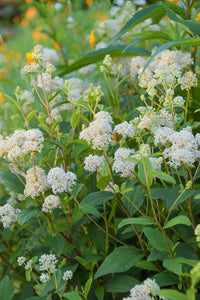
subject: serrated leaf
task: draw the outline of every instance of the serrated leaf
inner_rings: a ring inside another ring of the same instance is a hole
[[[127,275],[117,275],[112,278],[108,278],[106,281],[105,288],[107,292],[116,293],[121,293],[130,291],[130,289],[134,286],[140,282],[135,278]]]
[[[105,203],[106,202],[114,198],[114,194],[112,192],[106,191],[101,191],[97,192],[91,193],[84,197],[84,198],[80,203],[81,207],[83,205],[89,204],[87,205],[98,207]]]
[[[149,227],[145,227],[147,228],[144,228],[144,233],[147,238],[151,244],[154,248],[160,251],[163,251],[164,249],[168,249],[168,247],[164,237],[162,233],[159,231],[155,229]],[[172,248],[173,245],[172,240],[171,242],[168,238],[168,242]]]
[[[37,217],[42,216],[42,214],[41,210],[40,210],[36,208],[31,208],[33,209],[29,208],[31,209],[27,209],[20,211],[20,212],[18,216],[18,223],[21,225],[23,225],[29,221],[33,218]]]
[[[157,178],[170,182],[174,184],[176,184],[176,182],[174,178],[168,174],[165,173],[160,171],[156,171],[152,172],[152,175]]]
[[[29,297],[24,300],[45,300],[46,298],[38,296],[31,296],[33,297]]]
[[[118,226],[118,228],[120,228],[126,225],[135,224],[146,225],[150,225],[154,224],[151,220],[147,218],[140,217],[138,218],[131,218],[125,219],[120,222]]]
[[[136,265],[139,260],[144,256],[142,253],[137,250],[130,248],[126,246],[121,246],[119,247],[118,247],[106,257],[104,261],[100,266],[95,275],[94,279],[96,279],[107,274],[114,273],[119,273],[124,272],[128,270],[132,267]]]
[[[188,226],[191,226],[191,222],[189,218],[188,217],[183,215],[180,215],[174,218],[169,221],[168,222],[165,226],[164,229],[166,229],[172,227],[176,225],[181,224]]]
[[[186,294],[185,296],[184,294],[174,290],[170,290],[164,289],[163,290],[157,291],[154,293],[157,295],[165,297],[169,300],[187,300]]]
[[[62,295],[63,297],[68,299],[69,300],[82,300],[82,298],[75,292],[68,292],[66,293],[65,293]]]
[[[25,185],[20,181],[16,175],[9,171],[4,171],[0,172],[0,177],[3,182],[4,185],[10,190],[16,193],[23,194]],[[25,182],[25,179],[20,175],[18,175],[20,179],[24,182]]]
[[[176,258],[174,259],[165,259],[163,262],[163,266],[168,270],[172,272],[177,275],[181,275],[182,273],[182,263],[180,263]]]
[[[1,280],[0,285],[0,299],[3,300],[11,300],[13,298],[14,294],[14,290],[10,283],[8,276],[6,276]]]

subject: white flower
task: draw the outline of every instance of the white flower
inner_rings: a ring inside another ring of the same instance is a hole
[[[192,87],[198,86],[197,85],[197,79],[196,74],[195,74],[191,71],[189,71],[185,73],[179,80],[179,84],[181,85],[181,89],[184,90],[184,89],[188,90]]]
[[[65,271],[63,275],[63,279],[64,281],[68,281],[68,280],[72,279],[73,274],[71,270],[67,270],[69,271]]]
[[[52,273],[56,272],[56,265],[58,261],[55,255],[53,254],[43,254],[39,259],[40,271],[50,271],[48,272]]]
[[[47,273],[42,273],[40,276],[39,280],[41,281],[39,282],[45,283],[49,281],[50,279],[49,274]]]
[[[23,256],[19,257],[18,256],[17,261],[18,265],[21,266],[26,262],[26,258]]]
[[[72,191],[72,187],[76,184],[76,176],[73,172],[69,172],[65,173],[64,170],[58,167],[55,167],[50,170],[47,177],[48,178],[48,182],[50,185],[54,194],[65,192],[70,192]]]
[[[32,198],[34,198],[40,195],[40,193],[44,193],[48,188],[48,184],[46,175],[44,170],[37,166],[35,166],[27,171],[26,178],[26,183],[24,191],[24,195],[27,197],[29,196]]]
[[[123,148],[119,148],[115,153],[113,167],[112,166],[113,171],[118,172],[116,173],[121,173],[121,177],[133,177],[133,172],[137,163],[136,161],[126,161],[123,159],[130,158],[134,158],[135,156],[130,154],[134,152],[134,149]]]
[[[99,111],[101,112],[96,113],[94,119],[96,120],[89,124],[89,126],[80,132],[80,139],[86,140],[88,143],[93,145],[93,149],[102,148],[107,148],[110,144],[112,141],[112,129],[111,125],[113,121],[112,122],[112,118],[109,113],[104,111]]]
[[[115,132],[121,135],[125,138],[126,137],[133,137],[135,134],[135,129],[133,125],[128,123],[127,121],[122,122],[124,123],[119,124],[114,127],[114,132]]]
[[[61,204],[58,196],[50,195],[48,196],[44,199],[43,207],[42,205],[42,211],[46,213],[52,213],[55,208],[61,208]]]
[[[19,209],[14,209],[10,204],[6,204],[2,206],[0,206],[0,214],[1,222],[3,223],[3,227],[5,228],[9,228],[13,222],[16,222],[17,220],[18,215],[20,211]]]
[[[26,262],[25,269],[25,270],[29,270],[30,269],[31,270],[33,266],[33,262],[31,258],[30,260]]]
[[[27,131],[26,130],[25,137],[26,139],[24,144],[23,146],[26,152],[27,151],[32,151],[41,152],[41,151],[43,147],[44,138],[42,132],[38,129],[31,129]]]
[[[91,154],[85,158],[84,163],[84,169],[87,171],[91,172],[95,172],[103,162],[104,161],[104,157],[103,156],[93,155]]]
[[[32,93],[33,92],[31,92],[27,90],[25,90],[20,96],[20,100],[23,101],[21,100],[26,100],[26,101],[24,105],[28,105],[34,103],[35,101],[35,99]]]
[[[49,48],[43,48],[43,60],[45,64],[47,64],[51,63],[52,65],[56,65],[59,61],[59,57],[56,51],[56,50]]]

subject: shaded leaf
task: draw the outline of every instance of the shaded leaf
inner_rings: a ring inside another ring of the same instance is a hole
[[[181,215],[178,216],[174,218],[169,221],[168,222],[165,226],[164,229],[172,227],[179,224],[183,224],[189,226],[191,225],[191,221],[190,220],[187,216]]]
[[[130,218],[122,220],[118,225],[118,228],[120,228],[126,225],[133,224],[149,225],[152,225],[153,223],[150,219],[141,217],[137,218]]]
[[[122,246],[118,247],[106,257],[104,261],[99,268],[96,273],[94,279],[98,278],[101,276],[112,273],[119,273],[124,272],[128,270],[132,267],[136,265],[139,260],[143,257],[143,254],[137,250],[125,246]]]
[[[130,291],[130,289],[134,286],[140,282],[135,278],[130,276],[124,275],[117,275],[116,277],[110,278],[106,280],[105,288],[107,292],[116,293],[121,293]]]
[[[0,285],[0,299],[3,300],[10,300],[12,299],[14,294],[14,290],[10,283],[8,276],[6,276],[1,280]]]

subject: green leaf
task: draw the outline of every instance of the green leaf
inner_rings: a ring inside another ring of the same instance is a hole
[[[174,218],[169,221],[168,222],[165,226],[164,229],[172,227],[179,224],[183,224],[189,226],[191,226],[191,222],[189,218],[188,217],[183,215],[180,215]]]
[[[96,208],[91,206],[90,204],[84,203],[80,205],[80,209],[85,213],[93,215],[97,217],[101,215],[101,214]]]
[[[1,172],[0,173],[0,178],[5,186],[6,187],[10,190],[16,193],[23,194],[25,185],[23,185],[21,181],[18,178],[19,177],[24,183],[25,181],[25,180],[22,176],[18,175],[18,177],[16,175],[9,171],[3,171]]]
[[[114,198],[114,194],[112,192],[106,191],[98,191],[100,192],[96,192],[88,194],[80,203],[81,206],[86,204],[97,207],[101,206],[101,205],[110,200]]]
[[[33,297],[29,297],[24,300],[45,300],[46,298],[38,296],[31,296]]]
[[[170,9],[164,5],[163,5],[166,9],[168,15],[171,21],[174,21],[182,25],[185,29],[191,33],[193,33],[197,35],[198,36],[200,36],[200,26],[198,22],[190,20],[183,20],[176,16],[176,14]]]
[[[161,232],[155,229],[149,228],[151,227],[148,227],[144,228],[144,233],[146,237],[149,241],[153,247],[160,251],[163,251],[164,249],[168,249],[168,247],[163,235]],[[168,238],[168,242],[172,248],[173,244]]]
[[[55,237],[50,237],[49,239],[49,243],[52,248],[57,255],[59,256],[63,253],[65,253],[70,250],[74,248],[70,243],[70,246],[62,236],[53,236]]]
[[[127,46],[125,45],[117,44],[112,46],[95,51],[89,53],[79,60],[72,64],[66,67],[66,68],[58,75],[62,77],[64,75],[88,65],[91,64],[101,61],[104,59],[105,55],[109,54],[111,57],[130,56],[138,56],[136,55],[145,56],[149,56],[150,52],[147,50],[133,46],[129,47],[126,51]],[[79,104],[80,106],[80,101]]]
[[[68,293],[65,293],[64,292],[63,297],[68,299],[71,300],[82,300],[82,298],[75,292],[66,292]]]
[[[153,276],[154,280],[155,279],[157,283],[160,287],[172,286],[173,284],[177,284],[178,282],[178,276],[175,275],[168,271],[164,271],[166,272],[159,273]]]
[[[137,210],[138,207],[139,209],[142,205],[144,201],[145,197],[145,193],[141,185],[135,186],[133,180],[128,182],[127,181],[124,185],[124,189],[122,191],[123,195],[122,197],[122,201],[128,211],[131,217]],[[122,187],[121,188],[122,190]]]
[[[103,300],[104,298],[104,288],[101,286],[96,289],[95,290],[95,294],[98,300]]]
[[[56,140],[48,138],[45,138],[45,142],[46,141],[53,144],[57,145],[59,148],[64,149],[65,148],[64,144],[63,144],[60,142]]]
[[[139,261],[136,266],[136,267],[146,270],[153,271],[157,271],[157,269],[155,265],[151,262],[149,261],[145,261],[145,260],[143,261]]]
[[[38,114],[38,110],[34,110],[32,111],[28,114],[26,118],[27,122],[29,122],[34,115]]]
[[[120,222],[118,226],[118,228],[120,228],[126,225],[133,224],[149,225],[152,225],[153,223],[150,219],[141,217],[137,218],[131,218],[125,219]]]
[[[149,159],[145,157],[144,157],[140,163],[139,162],[138,169],[138,176],[141,182],[144,186],[148,186],[150,187],[152,185],[153,179],[152,171],[153,169],[152,165]]]
[[[135,278],[130,276],[124,275],[117,275],[112,278],[107,279],[106,281],[105,288],[107,292],[114,293],[121,293],[130,291],[130,289],[134,286],[140,282]]]
[[[3,300],[10,300],[12,299],[14,294],[14,290],[10,283],[8,276],[6,276],[1,280],[0,285],[0,299]]]
[[[34,208],[29,208],[31,209],[26,209],[21,211],[18,216],[18,223],[21,225],[23,225],[32,219],[43,215],[40,209]]]
[[[175,179],[171,176],[163,172],[159,171],[155,171],[151,173],[153,174],[152,175],[157,178],[167,181],[172,182],[170,183],[176,184],[176,183]]]
[[[130,248],[126,246],[122,246],[118,247],[106,257],[104,261],[100,266],[95,275],[94,279],[96,279],[100,277],[101,276],[112,273],[119,273],[124,272],[128,270],[132,267],[136,265],[139,260],[143,257],[143,254],[137,250]]]
[[[181,275],[182,273],[182,265],[176,258],[174,259],[165,259],[163,262],[163,266],[168,270],[172,272],[177,275]]]
[[[32,270],[29,269],[25,270],[25,274],[26,280],[30,282],[31,280],[31,271]]]
[[[135,26],[140,23],[147,19],[165,12],[165,10],[163,6],[159,5],[152,5],[148,7],[147,7],[136,12],[131,18],[122,28],[114,37],[110,42],[109,45],[116,41],[117,40],[128,31]]]
[[[90,291],[93,279],[93,278],[92,274],[91,274],[89,279],[87,281],[84,288],[84,293],[87,297]]]
[[[161,296],[168,298],[168,300],[187,300],[187,298],[184,294],[174,290],[172,290],[162,289],[164,290],[156,291],[155,294]]]

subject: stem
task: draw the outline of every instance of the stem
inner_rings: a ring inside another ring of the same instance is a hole
[[[187,189],[186,187],[180,194],[174,202],[171,207],[168,214],[164,224],[163,226],[164,228],[167,223],[171,213],[174,207],[177,203],[178,201]]]

